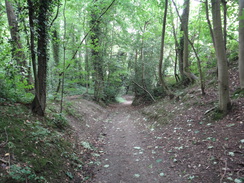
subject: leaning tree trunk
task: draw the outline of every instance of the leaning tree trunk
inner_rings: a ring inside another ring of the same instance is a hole
[[[226,53],[223,36],[222,29],[221,17],[220,8],[220,0],[212,0],[212,5],[213,25],[214,29],[213,34],[214,32],[215,47],[218,69],[218,77],[219,97],[219,110],[226,114],[230,108],[231,107],[231,103],[229,95],[229,77],[228,70]]]
[[[239,0],[239,18],[240,16],[239,23],[239,71],[240,81],[240,85],[241,89],[244,89],[244,17],[243,19],[244,15],[244,0]]]
[[[37,114],[44,117],[46,105],[46,89],[47,73],[48,49],[47,51],[48,37],[48,28],[47,24],[48,20],[48,11],[50,3],[44,0],[40,0],[38,20],[38,27],[37,32],[38,38],[37,42],[38,42],[37,48],[38,58],[38,70],[35,91],[35,97],[32,103],[32,111]]]
[[[5,1],[6,9],[10,31],[12,47],[12,54],[14,61],[15,59],[19,68],[20,66],[20,70],[23,76],[24,75],[25,75],[26,62],[25,53],[24,53],[22,44],[20,38],[19,34],[17,17],[16,16],[12,5],[10,1],[6,0]]]

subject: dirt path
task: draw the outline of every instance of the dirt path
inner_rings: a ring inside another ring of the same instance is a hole
[[[139,183],[137,182],[145,183],[152,182],[156,183],[163,182],[177,182],[175,183],[184,182],[175,174],[167,159],[169,158],[164,158],[163,151],[160,147],[155,144],[156,138],[151,131],[143,127],[142,122],[146,120],[136,109],[131,106],[132,98],[127,96],[125,103],[110,106],[108,113],[109,113],[108,118],[104,120],[103,136],[104,136],[103,156],[101,156],[101,165],[96,169],[94,183]]]

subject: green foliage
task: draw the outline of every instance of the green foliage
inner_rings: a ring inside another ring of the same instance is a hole
[[[21,165],[12,165],[10,168],[9,174],[8,177],[18,182],[26,182],[26,181],[42,183],[46,183],[47,181],[44,177],[40,176],[37,176],[30,167],[27,166],[23,167],[19,166]]]
[[[60,129],[64,130],[66,126],[67,127],[68,126],[68,122],[64,115],[62,114],[55,114],[54,113],[52,122]]]
[[[238,89],[233,93],[232,98],[244,98],[244,89],[239,89],[241,88]]]
[[[10,62],[11,63],[3,63],[2,66],[5,69],[3,70],[0,69],[0,86],[1,88],[0,93],[0,97],[4,98],[11,101],[17,101],[25,103],[29,103],[33,98],[33,94],[26,91],[33,89],[33,85],[30,85],[24,77],[23,75],[19,74],[19,69],[14,66],[14,63]],[[1,66],[1,62],[0,64]]]
[[[215,110],[211,113],[211,116],[212,120],[217,121],[223,119],[225,116],[225,114],[219,110],[217,109]]]
[[[11,163],[13,165],[10,169],[10,173],[4,179],[10,179],[14,182],[21,182],[25,181],[36,182],[53,182],[50,180],[59,177],[62,173],[62,167],[67,166],[63,163],[67,160],[62,155],[63,151],[68,152],[72,149],[70,145],[65,139],[64,141],[65,134],[56,131],[52,127],[54,121],[63,125],[62,123],[64,119],[57,113],[57,119],[43,119],[40,121],[36,118],[32,116],[30,112],[25,106],[17,105],[12,105],[10,104],[6,106],[0,106],[1,115],[0,118],[0,141],[4,143],[8,137],[8,142],[5,148],[4,147],[6,153],[7,151],[10,155],[14,154],[16,160],[12,160]]]

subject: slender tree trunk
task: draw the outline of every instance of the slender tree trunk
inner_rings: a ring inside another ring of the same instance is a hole
[[[185,0],[184,4],[184,8],[182,16],[180,16],[178,9],[174,1],[175,0],[172,0],[172,1],[174,5],[181,22],[181,30],[183,34],[181,38],[180,37],[179,50],[179,68],[181,76],[183,83],[187,85],[191,82],[194,82],[197,78],[194,74],[190,72],[189,67],[189,63],[188,59],[189,55],[189,51],[188,44],[190,40],[189,41],[188,34],[188,28],[189,14],[190,0]]]
[[[34,79],[34,83],[36,89],[38,84],[37,76],[37,72],[36,59],[35,36],[35,30],[34,21],[35,17],[34,12],[35,12],[34,7],[32,0],[27,0],[28,6],[29,21],[30,31],[30,49],[29,47],[31,54],[31,59],[33,71]]]
[[[219,108],[225,115],[231,107],[231,103],[229,95],[229,76],[228,71],[227,60],[224,42],[222,30],[221,20],[220,5],[220,0],[211,0],[212,2],[212,9],[214,33],[215,47],[218,69],[218,76],[219,96]]]
[[[6,9],[8,20],[9,25],[10,29],[12,48],[13,46],[12,53],[13,59],[16,60],[17,64],[20,68],[20,71],[22,75],[25,75],[26,71],[25,70],[27,66],[25,54],[23,50],[23,47],[20,39],[18,27],[18,23],[17,18],[15,14],[14,9],[10,1],[6,0],[5,1]]]
[[[244,0],[239,0],[239,18],[240,16],[239,23],[239,69],[240,85],[241,89],[244,89],[244,17],[243,19],[244,15]]]
[[[135,61],[134,65],[135,75],[135,81],[138,81],[138,79],[137,79],[139,75],[138,66],[138,51],[136,48],[135,53]],[[137,87],[135,83],[134,84],[134,85],[135,98],[137,98],[139,97],[139,92]]]
[[[208,0],[205,1],[206,16],[206,17],[208,24],[211,36],[214,47],[215,47],[215,42],[213,32],[213,30],[209,16]]]
[[[185,76],[189,71],[188,72],[189,68],[189,60],[188,62],[189,55],[188,32],[189,13],[190,5],[190,0],[185,0],[184,5],[185,8],[183,12],[182,17],[181,28],[184,33],[184,42],[183,51],[184,49],[183,54],[183,69]]]
[[[59,35],[59,31],[58,33],[59,28],[60,27],[56,25],[55,24],[54,29],[52,32],[52,42],[53,58],[56,66],[58,66],[60,58],[60,46],[59,39],[60,41]]]
[[[162,68],[163,64],[164,48],[165,33],[166,27],[167,14],[168,4],[168,0],[165,0],[165,8],[163,22],[162,32],[161,43],[161,48],[160,55],[159,64],[158,68],[159,74],[160,83],[162,87],[162,91],[165,91],[167,95],[171,94],[171,93],[164,80],[164,78]]]
[[[90,73],[89,58],[89,50],[87,46],[87,40],[86,42],[85,45],[86,43],[85,56],[85,63],[86,77],[85,75],[86,79],[86,93],[88,93],[89,87],[90,77]]]
[[[223,24],[224,22],[223,34],[224,40],[225,50],[227,50],[226,46],[227,42],[227,1],[225,0],[221,0],[222,6],[223,4],[224,19]]]
[[[179,43],[177,38],[177,34],[174,22],[174,21],[172,18],[171,24],[173,29],[173,33],[175,41],[175,58],[174,71],[174,75],[177,83],[178,82],[180,81],[179,75],[177,73],[178,57],[179,53],[178,54],[179,50]],[[171,16],[173,17],[172,6],[170,9]],[[182,68],[182,73],[183,71],[183,66]]]
[[[64,95],[64,89],[65,79],[66,57],[66,44],[67,38],[66,40],[67,36],[67,28],[66,13],[65,15],[66,11],[66,8],[67,0],[65,0],[64,3],[63,14],[64,26],[63,43],[63,68],[62,83],[61,97],[60,106],[60,113],[64,112],[63,111],[63,107]]]
[[[141,65],[141,69],[142,85],[145,89],[146,88],[145,77],[145,62],[144,47],[144,36],[143,36],[146,30],[146,26],[147,26],[149,22],[147,20],[144,24],[143,30],[142,30],[141,45],[140,57]]]

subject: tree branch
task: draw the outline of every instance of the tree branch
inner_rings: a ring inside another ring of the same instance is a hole
[[[74,53],[71,59],[72,60],[74,59],[81,46],[89,34],[93,29],[97,23],[102,17],[112,6],[116,0],[113,0],[111,3],[106,9],[98,18],[90,29],[86,34],[80,43],[78,47]],[[71,63],[70,65],[69,63],[65,69],[66,70],[70,67]],[[63,75],[63,72],[62,72],[58,75],[61,76]]]
[[[138,82],[132,81],[134,83],[139,87],[149,94],[153,101],[156,102],[155,98],[153,97],[149,91],[137,83]]]
[[[60,0],[58,2],[58,4],[57,11],[55,16],[50,25],[51,28],[54,22],[57,18],[59,13],[60,1]]]

